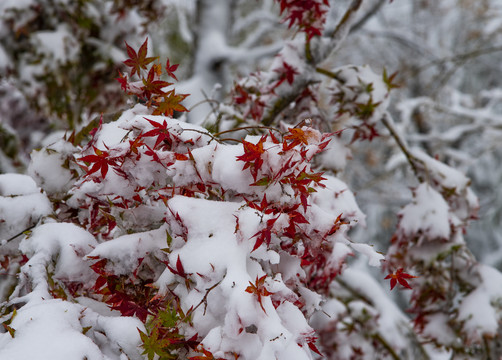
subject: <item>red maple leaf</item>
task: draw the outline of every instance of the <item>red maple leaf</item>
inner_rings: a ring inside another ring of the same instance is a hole
[[[292,84],[294,80],[294,76],[299,74],[299,73],[294,67],[283,61],[283,67],[279,69],[275,70],[275,71],[279,73],[279,80],[275,86],[276,87],[277,87],[282,84],[285,80],[291,85]]]
[[[97,171],[101,169],[102,178],[105,178],[108,171],[108,166],[117,166],[117,159],[110,156],[107,151],[103,151],[93,146],[96,155],[88,155],[81,158],[78,160],[88,163],[93,163],[92,167],[87,170],[86,177]]]
[[[399,268],[395,273],[391,273],[384,278],[386,279],[390,279],[390,284],[391,290],[393,289],[398,282],[403,286],[409,289],[412,289],[410,285],[408,283],[406,279],[417,278],[417,276],[413,276],[409,274],[403,272],[403,268]]]
[[[273,293],[268,291],[265,286],[265,283],[266,275],[265,275],[260,278],[256,277],[255,284],[249,282],[250,285],[247,287],[245,291],[252,294],[255,294],[257,298],[261,308],[266,313],[262,303],[262,297],[272,295]]]
[[[237,160],[243,161],[246,163],[243,168],[243,170],[250,168],[251,173],[255,181],[256,181],[258,171],[261,167],[263,163],[263,159],[261,157],[265,150],[264,151],[263,145],[265,141],[265,136],[262,136],[256,145],[252,143],[244,140],[242,141],[244,153],[243,155],[237,156]]]
[[[143,86],[143,95],[145,99],[150,99],[152,94],[162,95],[167,94],[161,89],[168,86],[173,84],[168,82],[159,80],[156,74],[155,68],[153,66],[149,71],[146,79],[142,78]]]
[[[147,317],[150,313],[148,309],[142,306],[142,304],[138,304],[130,299],[128,295],[122,292],[117,291],[107,300],[112,310],[116,310],[120,311],[123,316],[132,316],[136,315],[142,322],[145,322]]]
[[[264,242],[268,245],[269,245],[271,241],[272,230],[273,224],[277,221],[279,217],[278,217],[267,220],[265,228],[253,235],[253,237],[257,237],[257,239],[253,248],[252,251],[255,251]]]
[[[311,334],[301,334],[302,336],[299,340],[298,345],[302,347],[304,343],[307,343],[308,347],[313,351],[318,354],[318,355],[323,356],[322,354],[317,347],[316,348],[315,342],[317,339],[317,337]]]
[[[157,59],[156,57],[147,57],[148,39],[147,37],[145,41],[141,46],[137,53],[133,48],[126,43],[125,42],[129,59],[125,60],[124,64],[132,68],[131,73],[131,77],[136,73],[140,74],[142,69],[146,69],[147,65]]]
[[[237,84],[235,87],[235,90],[233,90],[237,93],[234,96],[234,102],[239,105],[246,103],[250,97],[248,92],[240,85]]]
[[[121,84],[121,88],[122,90],[127,92],[128,88],[129,88],[127,75],[124,76],[119,70],[119,78],[116,78],[117,81]]]
[[[167,59],[166,67],[165,68],[168,75],[169,76],[174,79],[177,80],[178,80],[173,72],[176,71],[179,65],[180,64],[170,65],[170,61],[171,60]]]
[[[266,193],[263,198],[259,204],[257,201],[251,201],[247,199],[244,196],[244,199],[249,207],[253,209],[257,210],[266,214],[270,214],[271,213],[275,210],[269,207],[270,205],[268,201],[267,202]]]
[[[197,347],[196,351],[203,354],[204,355],[192,356],[194,357],[189,357],[188,360],[224,360],[221,358],[215,358],[213,354],[209,351],[205,349],[202,345],[201,345]]]
[[[160,143],[164,141],[167,143],[171,144],[172,143],[171,132],[170,134],[169,129],[167,126],[167,122],[164,120],[162,124],[159,123],[145,118],[153,127],[154,125],[154,129],[147,132],[142,135],[142,137],[153,137],[157,136],[157,139],[154,148],[156,148],[159,144]]]
[[[334,224],[330,230],[327,234],[328,236],[333,234],[340,229],[341,226],[345,224],[350,224],[348,223],[350,222],[343,219],[342,218],[343,213],[339,214],[337,218],[335,219]]]

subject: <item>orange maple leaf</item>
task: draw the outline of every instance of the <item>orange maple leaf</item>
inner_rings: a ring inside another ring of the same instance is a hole
[[[171,90],[162,97],[156,99],[160,99],[152,115],[158,115],[173,116],[174,111],[183,112],[189,111],[181,103],[189,94],[176,94],[174,90]]]
[[[268,291],[265,286],[265,283],[266,275],[265,275],[260,278],[256,277],[255,284],[249,282],[250,285],[247,287],[245,291],[249,293],[254,294],[256,295],[259,303],[263,311],[266,313],[262,303],[262,297],[272,295],[273,293]]]

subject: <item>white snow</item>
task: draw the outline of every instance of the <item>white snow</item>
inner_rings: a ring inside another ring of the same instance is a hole
[[[36,184],[34,180],[30,177],[25,175],[17,174],[0,174],[0,196],[6,197],[9,196],[14,196],[27,195],[39,192]]]
[[[0,237],[6,239],[27,228],[37,222],[43,217],[52,213],[52,207],[46,196],[40,192],[32,178],[26,175],[10,174],[2,174],[0,177]]]
[[[56,63],[64,64],[75,60],[78,53],[79,48],[77,40],[73,36],[70,29],[68,29],[66,25],[60,24],[55,31],[45,30],[47,31],[39,31],[34,33],[31,38],[33,45],[39,53],[47,57],[46,64],[51,68],[55,68]]]
[[[420,234],[427,239],[431,240],[438,239],[448,239],[450,236],[450,231],[449,209],[448,205],[442,196],[427,183],[423,183],[413,190],[413,202],[405,206],[399,213],[401,217],[400,224],[400,229],[407,235]]]

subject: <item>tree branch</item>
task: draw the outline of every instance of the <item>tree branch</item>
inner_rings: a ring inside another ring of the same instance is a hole
[[[419,182],[423,183],[425,180],[423,176],[421,175],[417,166],[417,163],[420,163],[425,169],[425,164],[419,159],[414,156],[411,152],[405,140],[400,136],[395,128],[392,118],[388,112],[383,115],[382,122],[388,130],[405,156]]]
[[[372,8],[365,14],[351,27],[350,32],[351,33],[358,31],[361,28],[365,25],[367,21],[368,21],[377,13],[387,0],[379,0],[378,2],[374,4]]]

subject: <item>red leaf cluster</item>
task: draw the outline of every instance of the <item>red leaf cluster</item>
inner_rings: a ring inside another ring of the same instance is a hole
[[[300,31],[302,31],[306,33],[308,41],[310,41],[312,37],[321,35],[324,22],[325,22],[325,18],[329,8],[329,0],[276,0],[280,5],[280,13],[285,15],[284,21],[288,23],[288,27],[290,28],[294,26],[298,27]]]
[[[127,66],[131,68],[130,76],[124,75],[119,71],[119,78],[116,80],[121,84],[121,88],[129,95],[135,95],[149,107],[153,108],[153,115],[158,115],[173,116],[174,112],[184,112],[189,111],[180,103],[189,95],[185,94],[177,94],[173,89],[165,91],[172,83],[160,79],[162,72],[162,68],[160,64],[153,64],[147,72],[149,65],[158,59],[158,57],[147,57],[148,39],[146,39],[137,52],[126,43],[127,51],[129,58],[123,62]],[[168,59],[165,67],[166,75],[175,80],[178,80],[174,72],[178,69],[178,64],[172,65]],[[130,79],[136,75],[140,80],[133,83]]]

